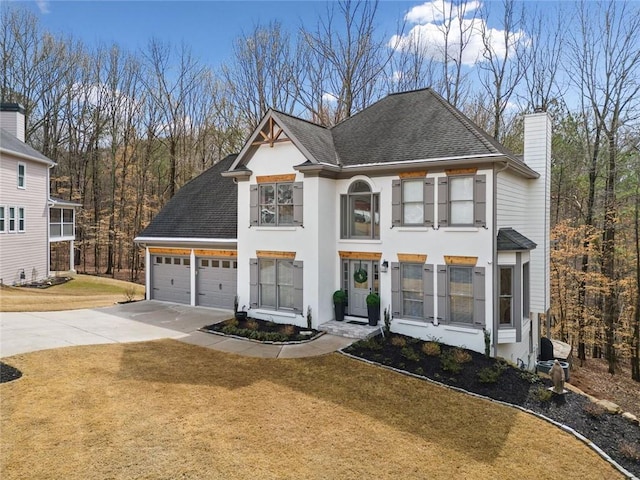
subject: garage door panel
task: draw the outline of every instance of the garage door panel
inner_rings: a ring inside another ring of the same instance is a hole
[[[178,257],[159,256],[155,258],[152,275],[153,299],[185,304],[190,304],[190,267],[188,258]]]
[[[233,308],[234,301],[237,289],[237,261],[233,260],[215,259],[198,259],[198,275],[197,279],[198,293],[198,305],[223,308]]]

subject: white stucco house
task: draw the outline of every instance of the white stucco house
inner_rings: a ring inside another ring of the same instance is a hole
[[[525,116],[525,155],[515,156],[429,88],[390,95],[330,129],[270,109],[237,156],[229,157],[185,186],[136,239],[147,251],[147,297],[198,305],[231,307],[235,294],[253,317],[306,326],[306,312],[311,309],[314,328],[334,319],[332,293],[338,288],[348,292],[347,320],[367,317],[365,296],[372,291],[380,294],[382,306],[392,311],[392,331],[424,339],[433,339],[483,352],[485,331],[491,336],[492,354],[533,366],[537,354],[540,316],[549,309],[549,183],[551,135],[550,120],[545,112]]]
[[[75,210],[79,204],[50,197],[50,171],[56,163],[25,143],[25,112],[23,107],[14,103],[1,103],[0,111],[0,284],[16,285],[40,281],[50,276],[50,252],[52,243],[64,241],[69,243],[71,253],[74,249],[75,231]],[[69,269],[74,270],[72,252]]]

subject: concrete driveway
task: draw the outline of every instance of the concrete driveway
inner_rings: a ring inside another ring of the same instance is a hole
[[[347,346],[355,340],[327,334],[307,343],[288,345],[263,344],[198,331],[204,326],[223,321],[234,315],[232,311],[174,304],[150,300],[103,308],[52,312],[0,313],[0,358],[34,351],[68,346],[147,341],[165,338],[171,338],[191,344],[246,356],[268,358],[292,358],[322,355]]]

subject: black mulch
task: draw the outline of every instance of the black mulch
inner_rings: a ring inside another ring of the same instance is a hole
[[[206,326],[201,329],[203,331],[223,333],[229,335],[241,337],[259,341],[282,343],[307,341],[314,338],[322,332],[316,330],[300,327],[295,325],[283,324],[255,319],[249,317],[245,319],[231,319],[218,323]]]
[[[19,378],[22,376],[22,372],[15,368],[7,364],[0,362],[0,383],[10,382]]]
[[[422,351],[423,342],[412,338],[393,335],[384,339],[380,337],[358,342],[344,349],[346,353],[434,380],[497,400],[520,406],[543,415],[576,430],[594,443],[628,471],[640,476],[640,459],[624,452],[632,451],[640,455],[640,427],[621,417],[596,410],[586,396],[570,392],[563,395],[545,394],[551,382],[502,362],[468,350],[472,360],[463,364],[459,374],[444,370],[439,356],[427,356]],[[478,373],[483,370],[485,374],[490,370],[500,370],[497,381],[493,383],[481,383]],[[407,345],[392,345],[391,337],[403,338]],[[441,351],[446,352],[452,348],[441,344]]]

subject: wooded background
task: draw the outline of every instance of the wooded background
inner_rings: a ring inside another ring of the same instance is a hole
[[[631,361],[633,378],[640,382],[640,249],[639,245],[640,177],[640,5],[621,1],[539,4],[503,0],[499,9],[465,0],[454,3],[434,0],[441,14],[438,42],[430,42],[416,30],[401,25],[395,35],[379,31],[377,3],[360,1],[330,2],[314,25],[301,25],[293,34],[276,21],[259,25],[237,38],[226,64],[206,65],[193,55],[188,44],[173,45],[152,37],[144,50],[128,51],[115,43],[90,48],[74,38],[45,31],[34,14],[6,1],[1,6],[0,46],[2,55],[1,101],[22,103],[27,113],[27,142],[58,163],[52,174],[51,195],[83,204],[77,218],[77,267],[83,271],[111,275],[125,270],[131,280],[143,279],[143,253],[132,241],[179,187],[228,154],[237,152],[269,107],[325,125],[334,125],[389,93],[430,86],[513,151],[522,152],[522,114],[541,108],[553,115],[552,208],[552,315],[554,335],[573,344],[582,362],[589,356],[606,356],[612,374],[620,360]],[[471,64],[467,57],[472,41],[482,43],[482,55]]]

